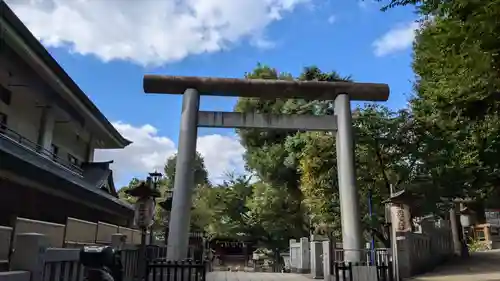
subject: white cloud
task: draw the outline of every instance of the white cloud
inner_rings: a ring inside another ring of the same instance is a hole
[[[300,4],[308,4],[311,0],[154,0],[133,0],[129,1],[119,0],[8,0],[9,5],[28,27],[45,45],[55,47],[68,46],[72,52],[86,55],[91,53],[104,61],[118,60],[128,60],[144,65],[157,65],[182,59],[189,55],[217,51],[228,48],[242,40],[247,39],[255,45],[269,47],[270,43],[263,37],[267,26],[274,21],[281,20],[284,14],[292,11]]]
[[[222,182],[225,178],[225,173],[230,172],[242,173],[244,170],[244,162],[243,157],[244,149],[237,138],[219,135],[208,135],[200,137],[197,142],[197,149],[204,158],[206,166],[209,172],[211,181],[214,182]]]
[[[414,40],[415,36],[415,32],[419,27],[419,22],[412,22],[410,23],[397,25],[375,41],[372,46],[374,47],[374,54],[379,57],[380,57],[396,52],[404,50],[410,47]]]
[[[367,9],[374,4],[378,3],[377,2],[373,0],[358,0],[358,2],[357,3],[359,8],[363,9]]]
[[[158,130],[154,127],[148,124],[139,127],[135,127],[129,124],[118,122],[112,123],[122,135],[134,143],[122,150],[96,150],[95,161],[103,161],[114,160],[112,167],[115,176],[115,180],[118,185],[127,184],[132,177],[142,177],[155,170],[162,171],[167,158],[173,155],[177,150],[173,141],[166,137],[159,135]],[[244,162],[242,157],[244,150],[236,137],[224,136],[215,134],[199,137],[197,143],[197,149],[204,158],[210,179],[214,183],[220,183],[224,178],[226,172],[244,173]]]
[[[332,16],[328,17],[327,22],[330,24],[332,24],[336,22],[337,18],[335,15],[330,15]]]

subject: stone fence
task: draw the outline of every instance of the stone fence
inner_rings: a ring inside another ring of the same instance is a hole
[[[129,228],[114,225],[103,222],[90,222],[73,218],[68,218],[66,224],[60,224],[17,217],[14,227],[0,226],[0,263],[4,264],[8,262],[10,254],[14,248],[19,233],[39,233],[45,235],[49,246],[55,248],[79,248],[83,245],[104,244],[111,244],[112,235],[119,233],[125,235],[129,244],[140,244],[141,232],[137,230]]]
[[[344,253],[358,251],[362,262],[365,263],[367,268],[371,265],[380,264],[392,264],[394,267],[393,273],[398,268],[400,278],[405,278],[429,271],[449,258],[453,255],[453,246],[451,236],[451,230],[447,221],[442,220],[437,222],[429,221],[422,224],[420,233],[411,232],[397,233],[396,237],[397,245],[397,251],[395,254],[393,249],[377,249],[371,250],[368,244],[368,249],[343,249],[341,244],[337,243],[332,247],[330,241],[316,237],[312,237],[311,242],[308,237],[303,237],[298,240],[290,239],[290,248],[289,257],[285,257],[285,264],[289,267],[292,272],[310,273],[314,279],[323,278],[326,280],[332,279],[332,264],[336,262],[344,262]],[[361,270],[361,268],[356,267],[356,270]]]
[[[408,232],[398,234],[397,238],[398,260],[398,265],[400,276],[404,278],[427,272],[431,270],[448,259],[452,257],[454,252],[453,247],[453,241],[451,235],[451,228],[446,224],[433,226],[429,225],[427,229],[422,230],[422,233]]]
[[[16,235],[14,249],[10,263],[11,271],[0,273],[0,281],[41,281],[46,280],[50,281],[54,280],[61,281],[83,281],[83,267],[79,261],[79,257],[80,249],[62,248],[50,247],[50,240],[47,235],[38,233],[20,233]],[[139,255],[141,249],[136,245],[128,245],[123,243],[124,235],[115,233],[112,237],[112,246],[122,250],[122,263],[124,267],[124,281],[130,281],[138,278]]]

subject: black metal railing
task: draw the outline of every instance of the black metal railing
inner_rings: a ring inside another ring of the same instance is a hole
[[[67,170],[80,176],[83,174],[82,168],[70,162],[59,157],[52,152],[44,148],[38,144],[29,140],[29,139],[9,128],[5,125],[1,124],[0,127],[0,137],[11,141],[47,159],[49,159],[63,168]]]
[[[146,280],[150,280],[155,281],[159,280],[164,281],[206,281],[206,269],[207,267],[206,262],[195,262],[191,260],[181,261],[175,261],[153,260],[154,261],[149,261],[146,267]]]
[[[359,279],[357,276],[370,276],[370,279],[365,280],[382,281],[394,281],[394,277],[392,267],[392,262],[382,262],[378,263],[362,262],[355,263],[349,262],[334,262],[334,281],[351,281]]]

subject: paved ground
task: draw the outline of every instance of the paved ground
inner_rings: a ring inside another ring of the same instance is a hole
[[[285,281],[283,280],[292,281],[311,281],[313,280],[304,275],[288,273],[276,273],[238,272],[224,272],[212,272],[208,273],[206,281]]]
[[[409,279],[415,281],[500,281],[500,250],[477,253],[473,254],[468,260],[454,262],[437,268],[432,272],[423,275]]]

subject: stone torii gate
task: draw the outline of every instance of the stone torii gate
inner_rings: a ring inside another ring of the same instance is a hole
[[[181,260],[187,258],[189,231],[193,186],[193,166],[195,158],[198,127],[281,129],[336,131],[336,143],[338,167],[338,180],[341,210],[342,239],[344,249],[358,250],[363,248],[360,220],[358,192],[356,186],[354,160],[354,145],[352,129],[351,100],[364,101],[386,101],[389,96],[389,87],[385,84],[338,82],[265,80],[149,75],[144,75],[143,86],[146,93],[183,94],[182,110],[173,198],[169,227],[167,256],[169,260]],[[280,115],[248,113],[199,111],[200,95],[219,96],[250,97],[266,99],[284,99],[335,100],[334,116]],[[361,259],[360,251],[350,251],[345,253],[345,260],[355,262]]]

